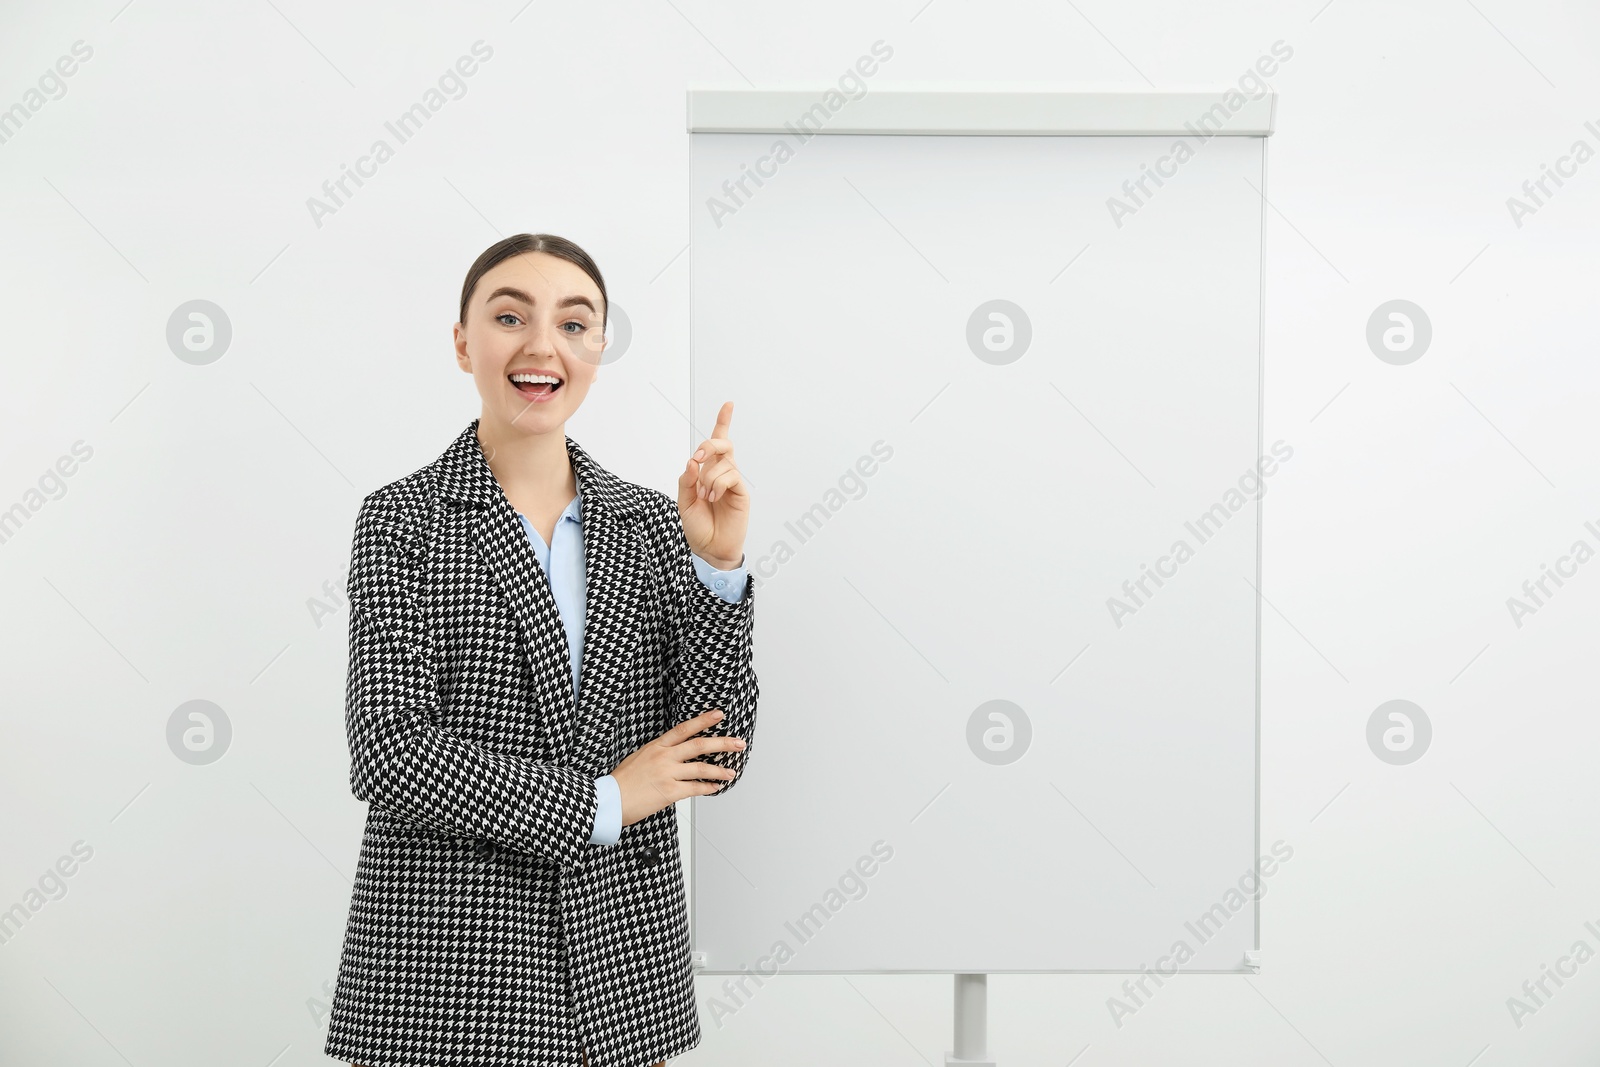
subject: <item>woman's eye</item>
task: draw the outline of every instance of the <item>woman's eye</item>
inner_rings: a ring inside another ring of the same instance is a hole
[[[515,319],[516,315],[514,313],[507,312],[501,313],[495,316],[496,322],[507,318],[511,318]]]
[[[586,328],[584,324],[576,321],[570,321],[562,325],[572,325],[577,327],[577,332],[581,332]]]

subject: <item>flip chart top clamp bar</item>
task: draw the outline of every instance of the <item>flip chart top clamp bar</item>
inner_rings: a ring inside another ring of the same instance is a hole
[[[1274,126],[1276,93],[1269,90],[1253,97],[1235,86],[1163,91],[1103,89],[986,89],[894,86],[870,89],[853,98],[834,85],[779,89],[691,88],[687,90],[687,128],[690,133],[1033,136],[1271,136]]]

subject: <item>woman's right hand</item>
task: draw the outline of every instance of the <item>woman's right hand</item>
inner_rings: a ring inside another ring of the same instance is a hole
[[[742,739],[726,735],[703,737],[695,736],[722,719],[725,714],[719,709],[712,709],[674,727],[628,756],[610,773],[620,786],[622,825],[631,825],[686,797],[711,795],[721,791],[720,783],[700,779],[734,779],[735,770],[691,760],[707,752],[742,750],[746,745]]]

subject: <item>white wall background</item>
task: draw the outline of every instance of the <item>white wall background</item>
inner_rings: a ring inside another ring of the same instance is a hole
[[[569,429],[629,478],[667,488],[718,399],[688,410],[685,86],[829,83],[881,38],[896,50],[872,86],[903,82],[1111,82],[1162,87],[1233,82],[1280,38],[1295,50],[1271,82],[1281,95],[1268,190],[1266,436],[1295,446],[1266,494],[1262,840],[1292,843],[1295,856],[1267,881],[1261,975],[1178,977],[1117,1027],[1106,1007],[1120,976],[991,978],[991,1050],[1003,1064],[1589,1064],[1600,1049],[1600,965],[1587,956],[1537,1004],[1521,988],[1583,943],[1600,952],[1594,692],[1600,567],[1579,565],[1519,627],[1506,602],[1581,541],[1600,548],[1595,360],[1600,125],[1599,14],[1591,5],[1470,0],[1416,3],[822,3],[776,10],[681,0],[630,5],[333,5],[284,0],[234,6],[117,1],[7,8],[0,37],[0,109],[17,104],[79,39],[94,51],[0,148],[6,349],[0,508],[22,507],[0,548],[5,734],[0,750],[0,907],[28,913],[0,946],[0,1059],[9,1064],[323,1064],[320,1049],[363,813],[344,783],[342,609],[316,622],[307,604],[342,576],[360,496],[434,458],[479,408],[448,347],[462,274],[478,251],[504,234],[542,230],[570,236],[594,253],[635,334]],[[949,979],[931,975],[780,978],[719,1026],[701,986],[705,1042],[682,1063],[939,1064],[950,1043]],[[494,57],[335,214],[314,225],[305,204],[481,38]],[[1432,322],[1430,347],[1403,367],[1377,359],[1365,341],[1368,316],[1390,299],[1413,300]],[[169,316],[195,298],[217,303],[234,331],[224,357],[203,367],[176,359],[165,337]],[[1368,749],[1367,720],[1388,699],[1416,701],[1434,730],[1424,757],[1396,767]],[[187,700],[214,701],[232,726],[224,758],[196,767],[173,755],[166,724]],[[1518,226],[1506,203],[1581,141],[1585,160]],[[1511,996],[1537,1010],[1514,1020]]]

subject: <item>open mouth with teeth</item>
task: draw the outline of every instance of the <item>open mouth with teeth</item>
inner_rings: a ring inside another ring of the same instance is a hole
[[[519,392],[530,397],[543,397],[548,396],[559,390],[563,384],[562,380],[551,375],[533,374],[514,374],[507,377]]]

